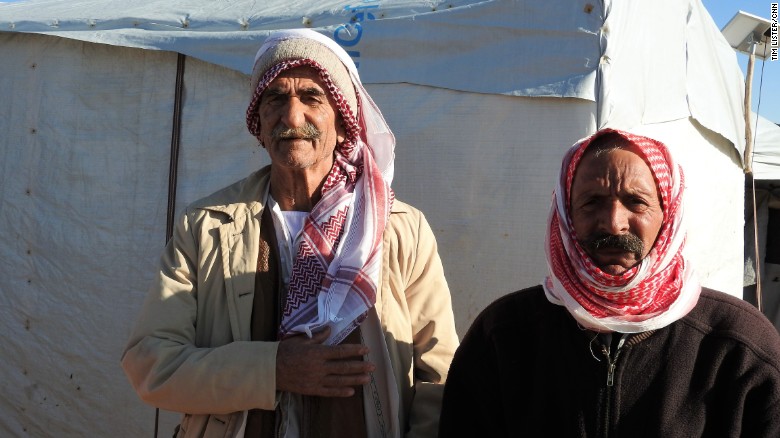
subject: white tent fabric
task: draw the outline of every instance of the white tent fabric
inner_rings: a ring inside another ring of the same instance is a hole
[[[780,126],[761,116],[751,113],[752,128],[754,133],[753,168],[753,175],[756,180],[776,180],[780,181]]]
[[[687,206],[694,222],[688,245],[704,284],[739,296],[742,289],[743,175],[741,169],[741,78],[735,56],[698,0],[645,2],[501,1],[360,1],[360,9],[342,1],[216,1],[29,0],[0,6],[0,218],[0,329],[1,373],[0,436],[151,436],[153,409],[139,402],[119,367],[119,357],[164,245],[171,131],[178,52],[186,55],[176,210],[269,162],[244,125],[249,65],[268,30],[306,25],[340,40],[359,63],[360,74],[398,139],[394,188],[399,198],[421,208],[434,228],[453,295],[458,330],[462,335],[478,312],[499,295],[540,282],[545,272],[542,242],[552,188],[562,154],[575,141],[603,125],[629,129],[664,140],[681,155],[691,195]],[[165,413],[160,435],[168,436],[177,416]]]
[[[272,0],[259,7],[254,0],[209,1],[191,0],[172,4],[166,0],[147,0],[130,4],[122,0],[29,0],[25,3],[1,5],[0,30],[41,33],[97,43],[177,52],[248,74],[258,45],[271,29],[312,27],[335,39],[351,53],[368,83],[394,83],[405,82],[471,92],[531,96],[576,97],[599,102],[599,127],[608,123],[625,128],[693,116],[704,126],[724,136],[742,151],[745,127],[726,108],[738,108],[743,90],[735,86],[741,76],[737,63],[723,64],[721,60],[736,57],[698,0],[653,2],[596,2],[583,4],[569,0],[529,1],[455,1],[405,0],[386,5],[379,1],[347,2],[340,0],[300,1]],[[609,84],[597,93],[596,83]]]
[[[489,1],[458,0],[445,2],[425,0],[395,1],[388,5],[373,1],[351,3],[337,0],[309,1],[274,0],[258,5],[255,0],[209,1],[184,1],[172,6],[168,0],[148,0],[131,5],[122,0],[85,0],[64,2],[57,0],[38,0],[27,4],[7,5],[0,16],[0,29],[48,34],[85,41],[129,47],[174,51],[249,74],[258,45],[272,29],[312,27],[334,39],[348,50],[360,67],[361,75],[381,83],[408,82],[473,92],[578,97],[594,100],[592,75],[597,64],[582,62],[582,53],[598,53],[598,28],[601,22],[601,10],[571,14],[567,20],[559,19],[561,9],[574,9],[574,4],[567,0],[552,0],[542,5],[535,2]],[[462,62],[470,57],[489,61],[493,68]],[[451,51],[452,41],[469,41]],[[508,59],[507,52],[517,55]],[[397,68],[400,61],[406,68]]]

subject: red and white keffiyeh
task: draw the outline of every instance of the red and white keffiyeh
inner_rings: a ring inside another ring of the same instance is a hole
[[[277,32],[267,39],[259,51],[257,57],[281,40],[299,38],[313,40],[337,55],[348,71],[356,92],[359,108],[352,112],[342,92],[335,84],[328,71],[313,59],[296,59],[284,60],[273,66],[261,77],[247,112],[247,124],[252,135],[259,136],[259,120],[257,109],[263,91],[281,72],[300,66],[309,66],[316,69],[336,102],[347,132],[347,139],[336,147],[334,164],[323,186],[321,199],[306,218],[302,231],[295,242],[295,252],[287,297],[282,314],[280,338],[299,333],[311,334],[326,325],[332,328],[327,344],[337,344],[362,322],[370,308],[375,305],[382,259],[382,236],[389,217],[394,195],[390,185],[392,181],[395,139],[379,110],[361,84],[354,64],[347,53],[333,41],[313,31],[291,30]]]
[[[685,316],[696,304],[701,288],[693,273],[693,269],[683,255],[686,234],[683,203],[684,179],[682,170],[667,147],[661,142],[646,137],[612,129],[603,129],[574,145],[564,157],[551,207],[545,243],[549,274],[543,284],[548,300],[566,308],[582,326],[591,330],[635,333],[661,328]],[[652,172],[662,202],[663,220],[658,236],[648,255],[637,265],[621,275],[611,275],[599,269],[578,242],[570,217],[570,192],[575,172],[586,149],[593,140],[607,133],[615,133],[625,138],[639,149]]]

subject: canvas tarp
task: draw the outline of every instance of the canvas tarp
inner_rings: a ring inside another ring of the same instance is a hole
[[[562,154],[571,143],[602,126],[626,127],[668,142],[682,156],[691,195],[686,208],[694,226],[687,242],[703,283],[739,296],[742,284],[743,175],[740,168],[742,79],[735,57],[698,1],[583,3],[559,0],[540,6],[534,1],[422,2],[290,2],[215,1],[32,1],[0,6],[0,91],[0,220],[5,225],[0,237],[0,286],[1,372],[0,436],[150,436],[154,410],[138,401],[117,363],[164,245],[167,216],[169,163],[178,52],[186,54],[180,152],[175,211],[269,162],[242,122],[248,98],[246,75],[257,47],[270,29],[308,25],[327,35],[360,40],[350,47],[364,81],[397,136],[395,189],[397,197],[422,209],[435,231],[452,293],[459,333],[463,334],[477,313],[499,295],[540,282],[544,275],[543,238],[553,184]],[[160,435],[168,436],[176,416],[165,413]]]
[[[775,180],[780,181],[780,126],[770,120],[752,113],[751,114],[752,129],[754,133],[754,143],[752,169],[755,180]]]
[[[271,29],[312,27],[332,37],[351,53],[367,83],[410,83],[480,93],[532,96],[576,97],[599,103],[598,120],[626,127],[691,117],[732,142],[739,151],[743,149],[744,128],[735,116],[743,94],[736,84],[742,77],[737,63],[722,64],[721,59],[736,58],[699,0],[652,2],[574,2],[570,0],[530,1],[436,1],[408,0],[395,2],[326,0],[316,2],[275,0],[258,5],[254,0],[237,0],[214,2],[190,0],[172,5],[166,0],[147,0],[130,4],[121,0],[29,0],[23,3],[2,5],[0,30],[40,33],[105,44],[177,52],[248,74],[258,45]]]

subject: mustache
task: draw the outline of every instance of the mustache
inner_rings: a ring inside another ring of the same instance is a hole
[[[614,248],[634,254],[637,260],[641,258],[644,252],[644,245],[640,238],[634,234],[614,235],[605,233],[601,233],[590,236],[583,242],[583,246],[590,252],[602,249],[607,249]]]
[[[300,139],[319,139],[322,133],[316,126],[309,122],[306,122],[303,126],[296,128],[288,128],[282,125],[278,125],[272,130],[271,137],[276,140],[297,138]]]

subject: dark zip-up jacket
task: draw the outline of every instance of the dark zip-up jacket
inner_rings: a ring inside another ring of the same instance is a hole
[[[445,388],[439,437],[703,437],[780,437],[780,335],[767,319],[750,304],[720,292],[703,289],[697,305],[687,316],[660,330],[624,336],[613,333],[611,343],[592,332],[581,329],[565,308],[550,303],[538,285],[500,298],[481,313],[468,331],[454,357]]]

